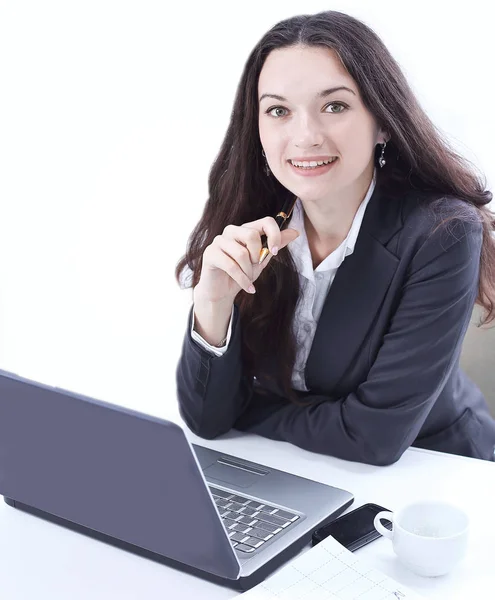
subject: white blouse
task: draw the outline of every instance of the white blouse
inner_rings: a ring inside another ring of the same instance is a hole
[[[364,199],[357,210],[348,234],[341,244],[314,269],[304,224],[304,211],[300,199],[296,200],[289,227],[295,229],[301,233],[295,240],[289,243],[288,247],[299,275],[300,289],[300,294],[296,307],[293,322],[293,329],[296,340],[296,357],[292,377],[292,384],[295,390],[308,391],[304,379],[304,373],[307,359],[312,345],[318,322],[326,297],[339,267],[348,255],[353,253],[367,205],[375,188],[376,176],[376,170],[372,181]],[[194,312],[191,333],[193,339],[206,350],[217,356],[221,356],[227,350],[231,334],[232,318],[229,324],[225,346],[218,347],[210,346],[194,329]]]

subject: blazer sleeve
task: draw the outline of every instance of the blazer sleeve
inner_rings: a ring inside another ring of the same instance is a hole
[[[341,399],[312,394],[306,397],[308,405],[298,406],[272,394],[268,397],[255,391],[245,413],[238,420],[234,427],[276,440],[286,441],[308,450],[349,460],[385,466],[394,463],[414,441],[441,391],[457,359],[465,332],[468,326],[477,292],[482,232],[481,223],[459,223],[447,234],[439,230],[426,240],[411,260],[399,304],[366,380],[353,392]]]
[[[194,340],[191,335],[191,327],[194,309],[190,310],[188,325],[176,373],[177,393],[180,414],[191,431],[203,438],[212,439],[232,429],[235,421],[245,409],[251,398],[252,390],[252,378],[246,377],[243,373],[241,355],[241,336],[238,307],[234,305],[231,323],[230,340],[226,351],[220,356],[215,356]]]

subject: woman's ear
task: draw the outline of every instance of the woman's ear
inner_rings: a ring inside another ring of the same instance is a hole
[[[383,130],[380,129],[379,131],[378,138],[378,142],[376,143],[382,143],[386,142],[388,143],[391,137],[389,133],[387,131]]]

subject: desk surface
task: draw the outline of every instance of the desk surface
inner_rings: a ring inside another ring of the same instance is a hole
[[[495,530],[494,502],[495,498],[495,464],[477,460],[415,449],[409,449],[396,464],[386,467],[368,466],[310,453],[285,443],[274,442],[255,436],[232,432],[218,440],[206,441],[188,433],[190,441],[349,490],[355,495],[354,508],[367,502],[374,502],[395,510],[412,501],[429,498],[454,501],[468,512],[471,520],[470,553],[453,574],[433,579],[419,578],[398,564],[389,541],[382,538],[357,551],[358,556],[366,559],[375,567],[428,598],[465,599],[493,588],[495,584],[494,554]],[[13,600],[39,599],[62,600],[88,600],[130,599],[162,600],[168,598],[189,600],[193,598],[224,600],[239,596],[238,592],[174,570],[168,567],[118,549],[13,509],[0,501],[0,576],[1,596]],[[169,418],[180,422],[176,414],[170,414]]]

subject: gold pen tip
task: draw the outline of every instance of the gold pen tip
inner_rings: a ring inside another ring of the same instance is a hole
[[[261,264],[265,259],[269,253],[269,251],[267,248],[263,248],[260,253],[259,262],[258,264]]]

